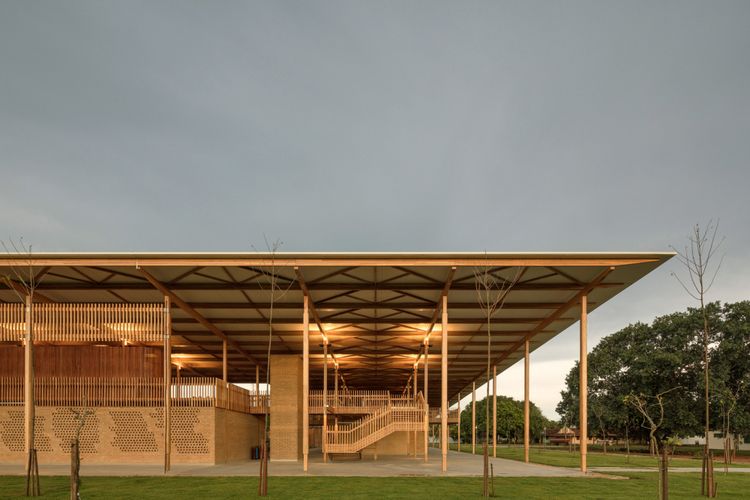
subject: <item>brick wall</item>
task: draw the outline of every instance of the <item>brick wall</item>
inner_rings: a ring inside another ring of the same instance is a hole
[[[271,400],[270,427],[270,460],[300,460],[302,456],[302,358],[297,355],[279,355],[271,357],[270,370]]]
[[[164,449],[163,410],[159,407],[102,407],[92,409],[92,414],[87,417],[81,433],[81,458],[87,463],[119,463],[158,464],[163,463]],[[214,463],[215,455],[214,422],[214,408],[172,408],[172,463]],[[40,463],[69,463],[70,444],[77,424],[69,407],[36,407],[36,444]],[[0,462],[21,464],[25,462],[24,441],[24,406],[1,406],[0,411]]]

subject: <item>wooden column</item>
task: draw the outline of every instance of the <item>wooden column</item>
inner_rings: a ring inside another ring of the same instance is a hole
[[[492,437],[493,449],[493,457],[497,457],[497,375],[496,366],[493,366],[493,409],[492,413],[493,417],[492,425],[493,439]]]
[[[30,450],[34,449],[35,406],[34,395],[34,356],[33,349],[34,345],[33,324],[33,304],[30,296],[26,295],[25,313],[24,378],[24,430],[26,458],[26,468],[28,469]]]
[[[256,396],[258,399],[259,404],[260,402],[260,391],[259,387],[260,381],[259,369],[260,369],[259,365],[256,365],[256,384],[255,382],[256,388]]]
[[[475,381],[472,384],[472,454],[475,454],[476,450],[476,392]]]
[[[322,440],[322,447],[324,463],[328,461],[327,452],[327,448],[326,444],[327,440],[327,412],[328,414],[327,405],[327,396],[328,382],[327,378],[328,366],[328,343],[324,338],[324,346],[323,344],[324,352],[323,375],[323,390],[322,401],[323,407]]]
[[[580,348],[579,369],[580,373],[579,386],[579,423],[580,445],[580,467],[582,472],[587,472],[587,370],[587,295],[581,295],[580,326]]]
[[[334,397],[333,408],[337,407],[339,403],[339,393],[338,389],[339,383],[339,368],[338,364],[334,359],[334,365],[335,371],[334,376],[335,380],[334,385]]]
[[[262,400],[260,394],[260,390],[259,386],[260,382],[260,376],[259,372],[260,368],[258,364],[256,364],[255,376],[256,400],[258,405],[260,406]],[[260,426],[258,426],[258,443],[261,443],[264,433]],[[264,429],[266,425],[265,419],[262,419]],[[270,363],[268,367],[267,365],[267,370],[270,370]],[[266,403],[267,404],[269,400],[267,400]],[[269,392],[267,388],[267,393]],[[269,412],[270,414],[270,407]]]
[[[223,341],[222,360],[223,380],[226,384],[228,381],[228,371],[227,348],[227,341],[225,340]]]
[[[303,471],[308,472],[309,440],[309,298],[306,294],[303,298],[303,385],[302,389],[303,393],[302,398],[303,412],[302,416],[303,438]]]
[[[424,379],[423,383],[424,387],[425,409],[425,414],[424,418],[425,422],[424,429],[424,458],[425,462],[428,462],[429,444],[429,437],[428,433],[429,423],[429,397],[428,392],[429,358],[429,339],[426,339],[424,343]]]
[[[416,364],[415,365],[413,369],[413,392],[414,398],[416,401],[418,390],[418,368]]]
[[[448,420],[448,325],[447,295],[443,295],[442,300],[442,321],[441,344],[441,446],[442,464],[441,468],[442,472],[447,472]]]
[[[170,298],[165,295],[164,302],[164,398],[164,472],[170,471],[171,466],[171,321]]]
[[[529,371],[530,367],[529,350],[529,340],[527,337],[524,344],[524,460],[527,464],[529,461],[530,433],[530,411],[529,388]]]
[[[459,451],[460,453],[461,447],[461,434],[460,430],[461,418],[461,395],[459,391],[458,396],[458,419],[457,440],[457,451]]]
[[[418,385],[418,368],[415,363],[413,370],[413,401],[415,402],[417,401]],[[418,454],[417,433],[419,432],[415,429],[413,433],[413,437],[414,457],[416,458]]]

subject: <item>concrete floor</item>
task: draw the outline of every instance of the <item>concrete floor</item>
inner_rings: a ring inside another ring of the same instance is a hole
[[[312,450],[308,473],[302,472],[302,462],[270,462],[269,473],[276,476],[355,476],[378,477],[417,476],[482,476],[482,456],[450,451],[448,457],[448,472],[442,473],[440,469],[441,461],[440,450],[430,449],[429,462],[425,463],[423,458],[399,457],[381,457],[376,461],[369,459],[323,463],[320,450]],[[533,464],[498,458],[491,458],[495,476],[554,477],[584,477],[582,473],[574,469]],[[171,471],[166,475],[175,476],[254,476],[258,474],[258,461],[248,461],[239,463],[215,465],[173,465]],[[162,467],[158,465],[108,465],[88,464],[82,459],[81,472],[82,476],[163,476]],[[41,463],[40,467],[40,475],[69,475],[70,465],[50,465]],[[24,475],[23,467],[19,465],[0,464],[0,475]]]

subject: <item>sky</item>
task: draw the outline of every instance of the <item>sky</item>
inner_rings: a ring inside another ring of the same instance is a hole
[[[393,1],[212,1],[25,1],[0,2],[0,238],[23,237],[38,251],[244,251],[263,245],[264,236],[282,239],[285,251],[660,251],[683,245],[692,225],[719,219],[725,260],[709,299],[727,301],[748,299],[750,248],[750,1],[647,1],[615,2]],[[589,349],[605,334],[692,305],[670,272],[681,270],[673,260],[594,312],[590,318]],[[578,352],[577,327],[572,327],[532,354],[531,397],[550,418]],[[499,393],[522,398],[522,363],[500,375]]]

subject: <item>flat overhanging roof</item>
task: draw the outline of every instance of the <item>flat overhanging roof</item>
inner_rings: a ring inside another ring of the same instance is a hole
[[[163,300],[164,293],[173,294],[173,360],[201,375],[221,376],[222,341],[217,332],[230,338],[229,365],[230,379],[235,382],[254,382],[256,361],[264,368],[271,297],[268,278],[273,267],[283,292],[275,297],[272,354],[301,354],[303,296],[308,293],[311,305],[311,387],[322,386],[323,338],[327,339],[347,385],[353,388],[387,388],[399,392],[407,382],[418,360],[421,391],[425,339],[429,332],[430,404],[439,402],[441,326],[440,313],[441,296],[447,295],[449,319],[448,348],[449,394],[451,398],[482,379],[486,369],[486,316],[477,299],[474,269],[489,267],[498,279],[509,279],[521,268],[522,276],[507,296],[504,307],[492,316],[492,359],[499,373],[522,358],[524,341],[528,337],[533,351],[577,321],[580,295],[587,294],[590,312],[673,256],[673,252],[538,253],[430,252],[408,253],[246,253],[35,253],[32,259],[24,255],[0,256],[0,275],[3,267],[31,268],[41,277],[37,298],[57,302],[154,302]],[[0,302],[18,302],[18,296],[11,290],[0,288]]]

